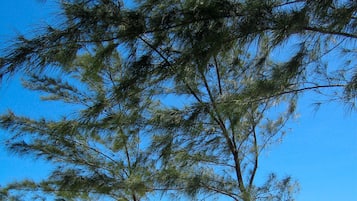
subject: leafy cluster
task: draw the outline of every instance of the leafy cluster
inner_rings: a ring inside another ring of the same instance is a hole
[[[36,192],[36,196],[46,198],[50,194],[61,200],[93,200],[104,199],[137,201],[158,193],[164,195],[173,191],[177,197],[184,195],[193,197],[208,196],[223,196],[238,201],[262,200],[267,201],[292,200],[297,188],[289,176],[280,180],[272,173],[264,184],[258,186],[255,181],[261,153],[272,144],[280,141],[284,135],[284,125],[294,116],[299,93],[310,90],[318,90],[326,88],[344,88],[344,100],[354,102],[357,83],[352,61],[347,60],[344,66],[335,68],[333,74],[326,66],[324,56],[337,51],[355,55],[355,47],[344,43],[356,38],[356,19],[357,1],[336,1],[274,0],[268,1],[246,0],[195,0],[177,1],[138,0],[129,7],[120,1],[108,0],[67,0],[60,2],[63,24],[56,26],[47,26],[42,33],[32,38],[18,37],[16,41],[0,59],[0,76],[6,76],[11,73],[25,72],[24,87],[41,92],[45,101],[59,101],[74,105],[73,115],[53,120],[18,116],[11,112],[0,117],[0,127],[10,132],[6,144],[8,150],[23,155],[29,155],[50,161],[56,166],[49,177],[40,182],[26,181],[10,184],[0,190],[0,199],[22,200],[21,193]],[[55,68],[59,74],[50,73],[47,68]],[[282,57],[276,56],[280,51],[287,51]]]

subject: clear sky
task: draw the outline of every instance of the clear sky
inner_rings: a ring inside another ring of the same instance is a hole
[[[306,94],[299,103],[298,110],[301,118],[287,126],[291,129],[282,144],[274,146],[265,154],[261,162],[259,175],[263,177],[272,171],[282,176],[290,175],[300,182],[301,190],[297,197],[297,201],[357,201],[357,111],[350,113],[342,103],[331,103],[325,104],[315,113],[312,104],[315,98]],[[55,4],[50,1],[28,0],[0,0],[0,47],[3,48],[10,39],[17,33],[27,33],[37,26],[53,18],[53,14],[56,9]],[[0,87],[0,114],[10,109],[20,114],[35,116],[62,114],[62,107],[55,107],[51,104],[41,104],[36,94],[23,90],[17,78],[6,81],[2,81]],[[27,178],[40,179],[47,175],[49,165],[29,159],[19,158],[5,152],[3,144],[3,137],[6,133],[0,130],[0,186],[12,181]]]

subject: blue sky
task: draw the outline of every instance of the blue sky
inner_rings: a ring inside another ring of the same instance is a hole
[[[315,113],[312,104],[317,98],[307,94],[300,100],[298,110],[301,117],[287,127],[291,128],[281,145],[274,145],[268,152],[263,154],[260,166],[259,174],[262,178],[272,171],[276,172],[279,176],[290,175],[300,182],[301,190],[297,197],[297,201],[357,201],[357,111],[349,112],[342,103],[326,103]],[[10,39],[17,33],[26,33],[32,30],[37,26],[54,18],[55,4],[50,1],[45,2],[36,0],[0,0],[0,47],[3,48]],[[55,116],[64,112],[62,108],[49,103],[42,103],[36,94],[22,89],[17,78],[2,81],[0,87],[0,114],[10,109],[20,114],[35,116],[48,115]],[[25,178],[40,179],[47,175],[49,166],[44,163],[30,159],[20,158],[5,152],[3,142],[4,131],[0,131],[0,186],[8,182]]]

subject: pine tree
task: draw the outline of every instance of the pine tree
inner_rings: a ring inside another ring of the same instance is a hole
[[[1,196],[11,196],[11,189],[25,190],[30,189],[54,194],[60,198],[69,199],[94,199],[98,196],[110,197],[116,200],[138,200],[153,193],[173,191],[191,196],[226,196],[236,201],[265,200],[292,200],[295,190],[293,181],[288,177],[279,180],[275,174],[270,175],[265,184],[258,186],[255,181],[261,153],[271,144],[279,142],[284,135],[284,126],[294,115],[298,95],[304,91],[328,88],[345,89],[341,96],[354,104],[356,85],[352,57],[346,57],[346,65],[336,67],[333,73],[327,67],[323,57],[333,52],[355,55],[355,47],[346,42],[354,41],[357,35],[355,30],[357,3],[353,1],[256,1],[208,0],[166,1],[146,0],[136,1],[134,7],[125,7],[123,2],[106,0],[75,0],[60,2],[63,13],[63,24],[56,27],[48,25],[41,34],[32,38],[18,37],[17,41],[0,60],[0,76],[6,76],[10,73],[25,72],[29,74],[24,87],[48,93],[46,100],[60,100],[80,107],[73,117],[55,121],[44,119],[36,120],[11,113],[2,116],[0,126],[14,133],[8,140],[8,149],[21,154],[30,154],[53,162],[60,167],[41,183],[26,182],[11,184],[3,189]],[[44,69],[54,68],[61,72],[60,78],[55,78]],[[170,105],[164,97],[181,101],[180,105]],[[280,51],[288,51],[282,60],[276,55]]]

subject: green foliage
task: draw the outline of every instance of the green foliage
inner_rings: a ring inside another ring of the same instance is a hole
[[[284,125],[294,116],[298,95],[304,91],[336,87],[346,89],[341,95],[347,101],[354,102],[356,93],[356,77],[352,60],[332,71],[326,68],[324,57],[340,47],[346,53],[356,56],[355,45],[343,45],[343,41],[357,39],[356,26],[357,2],[319,1],[196,0],[176,1],[139,0],[133,7],[125,7],[123,2],[107,0],[69,0],[60,2],[63,23],[60,27],[46,26],[40,34],[30,38],[19,36],[16,41],[0,58],[0,76],[24,71],[23,85],[28,89],[41,92],[43,101],[61,101],[73,106],[73,115],[52,120],[45,117],[38,119],[19,116],[11,112],[0,116],[0,127],[10,132],[6,142],[8,150],[21,155],[29,155],[49,161],[57,167],[49,177],[40,182],[25,181],[8,185],[1,190],[0,199],[20,200],[22,191],[34,191],[39,196],[53,195],[59,199],[72,200],[97,200],[103,198],[118,200],[137,200],[149,198],[151,194],[175,192],[177,196],[187,195],[191,198],[203,196],[224,196],[236,201],[265,200],[293,200],[296,184],[289,178],[279,179],[273,174],[269,176],[265,184],[258,186],[255,182],[260,156],[271,144],[279,142],[285,134]],[[174,106],[167,100],[174,100],[181,103]],[[54,67],[57,73],[45,71]],[[279,51],[284,52],[280,60]]]
[[[85,65],[97,57],[86,54],[78,57],[79,63],[75,61],[72,70],[65,68],[66,72],[69,72],[66,82],[59,78],[54,78],[48,75],[36,74],[29,77],[24,82],[24,86],[30,89],[40,91],[49,96],[44,96],[44,100],[59,100],[76,105],[79,110],[71,117],[66,117],[55,121],[44,119],[35,120],[27,117],[20,117],[11,112],[1,116],[1,127],[15,133],[7,141],[8,149],[16,153],[27,155],[31,154],[36,157],[51,161],[58,166],[57,170],[53,171],[50,177],[46,180],[33,186],[26,185],[26,188],[41,191],[46,194],[55,194],[60,197],[68,199],[76,198],[84,200],[93,199],[99,195],[130,200],[134,196],[137,200],[151,190],[149,177],[152,169],[149,158],[143,158],[143,145],[140,139],[146,127],[144,114],[151,103],[150,99],[137,102],[130,101],[135,97],[116,99],[116,85],[120,85],[119,76],[122,66],[112,66],[88,73],[86,68],[91,66]],[[25,184],[10,185],[9,189],[21,189]],[[109,56],[112,65],[118,56]],[[139,97],[143,96],[138,93],[131,96]],[[100,63],[105,66],[104,60]]]

